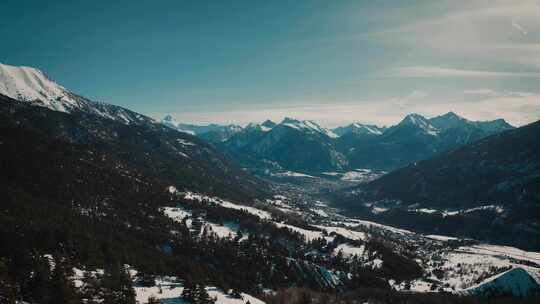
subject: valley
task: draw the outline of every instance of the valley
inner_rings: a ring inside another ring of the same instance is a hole
[[[86,99],[51,81],[38,69],[0,65],[0,193],[4,199],[0,212],[0,300],[10,303],[56,304],[58,298],[73,303],[280,303],[284,297],[302,297],[315,303],[339,303],[354,298],[355,303],[394,301],[460,302],[467,303],[509,297],[525,301],[540,296],[540,252],[538,242],[538,146],[539,122],[516,128],[501,120],[484,122],[470,121],[450,112],[430,119],[411,113],[396,125],[385,128],[359,124],[329,130],[312,121],[286,118],[278,124],[268,120],[260,124],[199,126],[176,123],[171,115],[161,122],[128,109]]]

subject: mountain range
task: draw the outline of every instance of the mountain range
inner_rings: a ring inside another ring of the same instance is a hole
[[[452,112],[428,119],[418,114],[407,115],[401,122],[389,128],[357,123],[331,130],[320,126],[316,122],[286,118],[278,124],[268,120],[261,124],[252,123],[242,128],[234,125],[225,126],[211,125],[198,127],[198,135],[213,143],[217,148],[233,157],[246,167],[262,169],[298,171],[308,173],[327,171],[343,171],[359,169],[393,170],[455,148],[493,134],[515,128],[502,119],[490,121],[470,121]],[[197,130],[193,127],[171,123],[172,118],[168,116],[161,121],[168,125],[174,125],[177,130]]]

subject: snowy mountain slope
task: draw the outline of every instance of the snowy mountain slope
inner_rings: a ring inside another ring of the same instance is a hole
[[[16,100],[34,105],[45,107],[55,111],[70,113],[77,112],[82,112],[110,119],[126,124],[141,124],[156,123],[153,119],[118,106],[93,101],[77,95],[48,78],[46,74],[36,68],[26,67],[12,66],[0,63],[0,94],[4,95]]]
[[[220,142],[227,139],[236,133],[242,130],[241,126],[232,124],[228,125],[208,124],[210,125],[197,125],[180,123],[175,120],[171,115],[166,115],[161,121],[161,123],[179,131],[193,135],[196,135],[200,137],[208,140],[211,142]]]
[[[540,284],[534,274],[529,273],[525,268],[519,267],[517,268],[513,268],[503,273],[496,275],[477,285],[469,288],[463,291],[464,294],[468,294],[487,297],[500,296],[525,297],[540,297]]]
[[[287,117],[280,123],[280,125],[295,129],[300,130],[307,133],[318,133],[323,134],[331,138],[336,138],[339,136],[330,130],[320,126],[316,123],[312,121],[308,120],[299,120]]]
[[[404,132],[403,129],[407,129],[407,131],[419,133],[425,135],[436,136],[439,134],[439,130],[434,126],[430,122],[428,119],[418,114],[413,113],[408,115],[399,123],[395,126],[389,128],[387,132],[385,132],[385,136],[389,136],[399,132]]]
[[[50,108],[54,110],[66,112],[70,109],[78,106],[78,103],[65,88],[48,79],[44,73],[37,69],[29,67],[21,67],[6,65],[0,63],[0,93],[15,99],[28,102],[41,102],[43,106]]]
[[[349,133],[360,135],[360,134],[365,135],[371,136],[382,135],[385,130],[384,126],[383,128],[382,128],[375,125],[364,124],[358,123],[353,123],[343,127],[338,127],[332,130],[333,132],[339,136],[342,136]]]
[[[251,124],[218,146],[224,151],[233,156],[245,166],[263,171],[267,169],[304,172],[341,169],[345,167],[346,161],[342,154],[335,149],[334,142],[338,136],[330,130],[326,129],[311,121],[286,118],[278,124],[268,121],[261,124]]]

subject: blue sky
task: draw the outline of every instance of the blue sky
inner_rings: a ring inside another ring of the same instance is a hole
[[[316,120],[329,127],[356,121],[385,125],[394,123],[407,113],[414,112],[432,116],[452,110],[470,119],[492,119],[502,116],[517,126],[540,118],[540,1],[430,1],[188,1],[51,1],[3,0],[0,6],[0,34],[3,38],[0,59],[3,63],[38,67],[59,83],[79,94],[94,99],[124,106],[157,118],[170,113],[179,121],[202,123],[212,122],[243,123],[271,118],[277,120],[287,116]]]

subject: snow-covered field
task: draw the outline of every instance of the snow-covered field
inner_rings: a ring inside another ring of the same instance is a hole
[[[177,192],[175,187],[171,186],[168,191],[176,191],[176,194],[182,195],[184,199],[196,201],[201,202],[207,202],[214,203],[220,205],[225,208],[229,208],[239,210],[243,210],[256,216],[262,219],[271,219],[271,215],[269,212],[255,208],[250,206],[246,206],[237,204],[215,197],[205,195],[193,192]]]
[[[188,303],[180,299],[184,288],[181,283],[178,283],[176,278],[172,277],[161,277],[156,279],[156,286],[150,287],[135,287],[136,297],[137,303],[142,304],[148,303],[148,298],[153,297],[159,299],[165,304],[171,304]],[[210,297],[216,299],[216,304],[244,304],[248,302],[252,304],[264,304],[264,302],[250,295],[243,293],[241,293],[242,298],[239,299],[231,297],[221,290],[215,287],[205,287]]]

